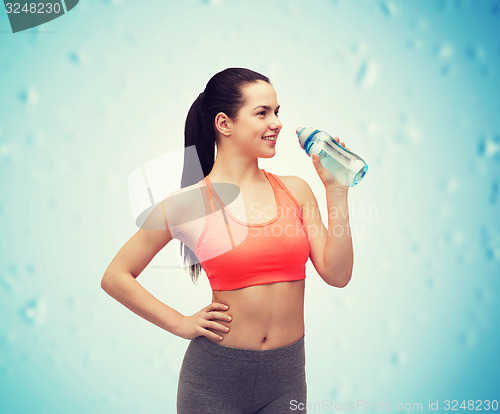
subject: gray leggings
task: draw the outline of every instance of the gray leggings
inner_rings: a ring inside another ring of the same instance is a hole
[[[298,407],[305,407],[307,396],[305,369],[305,357],[304,336],[294,343],[278,348],[266,350],[254,350],[230,347],[214,343],[202,335],[190,341],[181,366],[177,395],[177,414],[248,414],[252,413],[269,414],[292,412],[305,414],[306,410],[299,410]]]

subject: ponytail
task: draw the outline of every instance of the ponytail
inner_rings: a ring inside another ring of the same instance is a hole
[[[199,161],[205,178],[211,171],[215,160],[216,133],[214,123],[215,117],[219,112],[223,112],[230,118],[235,118],[244,101],[242,90],[244,85],[258,81],[271,82],[268,78],[252,70],[241,68],[228,68],[214,75],[207,84],[204,92],[200,94],[190,107],[185,124],[185,148],[195,145],[197,160],[189,160],[193,152],[185,151],[183,170],[181,180],[181,188],[198,183],[200,178],[195,176],[195,168],[190,168],[195,162]],[[180,250],[184,265],[188,264],[190,273],[193,283],[197,282],[202,267],[194,252],[188,246],[181,242]]]
[[[198,182],[200,177],[197,176],[196,169],[190,167],[198,160],[191,160],[190,157],[197,156],[202,168],[204,178],[208,175],[213,167],[215,155],[215,131],[210,127],[202,108],[203,104],[203,93],[201,93],[191,106],[188,113],[185,124],[185,148],[195,145],[196,153],[185,151],[183,170],[181,180],[181,188],[189,186]],[[180,249],[180,253],[183,258],[183,266],[189,266],[189,270],[193,283],[196,283],[199,278],[202,268],[194,252],[185,244],[181,242]]]
[[[186,119],[185,126],[185,148],[195,145],[196,150],[196,154],[201,165],[204,177],[208,175],[213,168],[215,155],[215,146],[216,140],[214,127],[212,126],[203,107],[204,103],[203,101],[204,93],[201,93],[191,106]],[[181,182],[181,188],[197,183],[201,177],[193,177],[193,168],[189,168],[195,160],[185,159],[189,156],[186,151]]]

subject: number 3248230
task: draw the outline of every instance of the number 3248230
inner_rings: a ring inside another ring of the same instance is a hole
[[[444,410],[472,410],[483,411],[494,410],[494,411],[498,410],[498,400],[466,400],[461,401],[455,400],[444,400],[444,407],[443,405]]]
[[[48,13],[46,14],[56,13],[57,14],[61,12],[61,5],[58,3],[46,3],[40,2],[38,3],[35,2],[31,3],[26,3],[21,7],[21,3],[5,3],[7,13],[9,14],[14,13],[12,14],[28,13],[32,14],[39,13]]]

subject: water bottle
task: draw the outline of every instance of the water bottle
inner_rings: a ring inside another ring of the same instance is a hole
[[[312,128],[299,127],[296,131],[301,146],[309,156],[317,154],[322,165],[329,170],[342,185],[349,187],[353,187],[361,181],[367,172],[368,166],[362,158],[345,148],[325,132]]]

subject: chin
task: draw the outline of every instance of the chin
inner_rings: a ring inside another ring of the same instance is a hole
[[[271,158],[275,156],[276,155],[276,151],[271,152],[273,153],[268,152],[266,153],[260,153],[258,156],[258,158]]]

